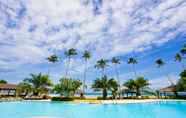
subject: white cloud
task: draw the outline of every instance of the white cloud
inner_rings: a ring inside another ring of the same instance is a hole
[[[159,77],[157,78],[151,79],[149,83],[150,83],[150,87],[156,89],[158,89],[166,87],[171,85],[170,81],[174,83],[175,85],[177,82],[179,77],[175,75],[169,75],[170,79],[169,81],[166,76]]]
[[[161,1],[137,0],[105,0],[96,8],[101,12],[95,16],[94,8],[95,10],[92,0],[30,0],[24,1],[20,0],[10,1],[11,0],[6,1],[0,0],[0,49],[2,52],[0,58],[1,61],[0,66],[5,65],[7,66],[13,63],[16,65],[21,65],[27,63],[37,64],[42,62],[47,56],[55,51],[59,51],[61,52],[70,47],[74,47],[81,51],[87,48],[91,50],[95,59],[103,57],[109,58],[113,56],[120,56],[129,53],[134,50],[137,51],[144,51],[152,48],[152,45],[160,45],[167,42],[172,39],[181,32],[185,32],[186,13],[182,12],[186,10],[186,2],[183,0],[165,0]],[[19,60],[15,62],[14,60],[5,61],[7,58],[13,58]],[[24,12],[20,16],[20,11]],[[77,64],[76,68],[81,68]],[[94,64],[94,61],[90,62]]]

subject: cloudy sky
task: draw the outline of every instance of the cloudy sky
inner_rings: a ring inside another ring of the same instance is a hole
[[[136,66],[138,75],[149,79],[153,88],[157,88],[165,86],[169,84],[165,76],[167,72],[173,81],[178,80],[178,75],[182,68],[181,68],[180,64],[174,62],[174,56],[186,41],[186,0],[0,0],[0,78],[6,80],[11,83],[17,83],[29,76],[30,73],[47,73],[49,69],[51,76],[54,82],[57,82],[64,74],[65,62],[64,51],[70,48],[76,48],[79,54],[72,59],[70,72],[75,79],[82,79],[82,75],[84,66],[81,58],[83,50],[88,50],[92,53],[92,57],[89,62],[88,67],[88,83],[91,83],[95,78],[100,76],[100,72],[94,69],[95,61],[101,58],[110,59],[115,56],[121,59],[121,63],[119,69],[120,78],[123,82],[133,77],[131,66],[126,64],[126,59],[133,55],[137,58],[138,62]],[[46,59],[50,54],[56,54],[60,56],[60,62],[53,64],[48,63]],[[158,58],[163,58],[166,62],[164,71],[157,68],[153,62]],[[111,66],[106,71],[109,76],[114,77],[115,74]]]

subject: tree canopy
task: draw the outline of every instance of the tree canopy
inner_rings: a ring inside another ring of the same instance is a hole
[[[141,90],[139,90],[149,85],[149,81],[143,77],[138,77],[138,78],[134,80],[132,79],[129,80],[124,83],[124,86],[128,87],[128,89],[132,91],[136,91],[136,95],[139,96],[141,95]]]
[[[184,71],[180,73],[180,79],[178,81],[177,86],[176,86],[178,91],[186,91],[186,70],[184,70]]]
[[[103,97],[103,99],[106,99],[107,98],[107,94],[108,90],[112,91],[113,92],[117,91],[118,85],[117,81],[114,81],[116,80],[112,78],[110,79],[106,76],[102,76],[104,77],[98,78],[96,79],[92,85],[92,88],[96,91],[102,91]]]
[[[49,89],[49,87],[53,85],[51,80],[50,80],[48,75],[43,75],[40,73],[38,74],[30,74],[31,77],[24,80],[24,82],[30,84],[32,86],[34,95],[39,95],[43,93],[47,93]]]
[[[0,80],[0,84],[7,84],[7,81],[5,80]]]
[[[67,78],[63,77],[65,78],[61,78],[58,84],[56,84],[54,88],[54,92],[63,96],[68,97],[74,96],[74,95],[80,88],[82,84],[83,83],[79,80],[71,79],[72,78]]]

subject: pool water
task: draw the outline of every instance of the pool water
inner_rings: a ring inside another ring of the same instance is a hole
[[[125,104],[107,104],[103,105],[99,104],[74,104],[70,103],[54,102],[1,102],[0,105],[0,118],[186,118],[186,102],[159,102],[147,103]]]

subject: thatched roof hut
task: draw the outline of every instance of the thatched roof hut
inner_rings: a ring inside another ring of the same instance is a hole
[[[159,90],[161,92],[175,92],[176,90],[176,86],[175,85],[171,85],[171,86],[166,87]]]
[[[17,85],[13,84],[0,84],[0,90],[15,90],[17,87]]]
[[[0,95],[5,96],[12,96],[16,95],[16,93],[17,85],[13,84],[0,84]]]

